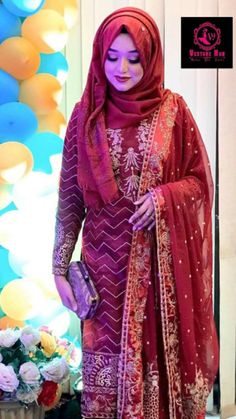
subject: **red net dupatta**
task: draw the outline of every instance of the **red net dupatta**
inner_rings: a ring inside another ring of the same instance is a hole
[[[159,285],[162,332],[166,370],[168,382],[169,416],[175,418],[195,419],[204,411],[208,395],[212,387],[218,366],[218,346],[212,310],[212,238],[211,215],[213,195],[213,184],[207,154],[199,131],[192,115],[182,97],[176,94],[170,93],[164,103],[155,115],[150,134],[144,159],[139,191],[139,196],[143,195],[147,190],[151,192],[155,206],[156,220],[157,265],[156,280]],[[131,250],[122,331],[122,348],[119,374],[118,409],[120,415],[125,414],[129,417],[131,410],[139,412],[143,409],[142,345],[140,338],[142,334],[143,318],[146,303],[151,260],[150,237],[145,229],[134,233]]]

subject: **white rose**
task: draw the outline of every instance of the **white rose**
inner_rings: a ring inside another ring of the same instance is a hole
[[[6,392],[12,392],[18,388],[19,382],[12,366],[6,366],[2,363],[0,363],[0,389],[1,389]]]
[[[41,373],[46,380],[52,381],[57,383],[61,383],[63,381],[68,378],[69,372],[69,368],[67,363],[65,359],[63,358],[54,358],[53,360],[48,363],[41,369]]]
[[[20,401],[24,403],[29,403],[36,402],[38,397],[42,390],[40,386],[32,388],[28,391],[27,392],[21,389],[18,389],[16,393],[16,398]]]
[[[18,330],[7,329],[5,330],[1,330],[0,333],[0,346],[3,347],[11,347],[15,344],[19,337],[20,333],[20,331]]]
[[[26,326],[21,332],[20,339],[23,344],[27,350],[28,349],[30,351],[34,351],[35,349],[35,345],[37,345],[40,341],[40,335],[39,331],[34,329],[30,326]]]
[[[38,368],[35,363],[34,363],[30,361],[28,362],[26,362],[20,366],[19,373],[22,379],[26,384],[33,385],[37,384],[40,379],[40,373]]]

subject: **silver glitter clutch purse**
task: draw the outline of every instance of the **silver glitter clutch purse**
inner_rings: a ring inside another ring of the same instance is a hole
[[[67,279],[69,282],[73,291],[74,296],[77,303],[77,311],[75,312],[80,319],[83,320],[92,318],[95,314],[96,311],[99,304],[99,296],[93,283],[88,273],[85,263],[82,261],[74,261],[69,264]]]

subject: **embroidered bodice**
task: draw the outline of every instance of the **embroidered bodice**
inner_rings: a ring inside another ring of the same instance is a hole
[[[136,199],[142,167],[143,158],[151,123],[151,116],[149,118],[142,120],[136,129],[132,128],[118,129],[112,129],[108,128],[106,131],[109,144],[110,155],[111,155],[114,174],[119,188],[127,198],[133,201]]]

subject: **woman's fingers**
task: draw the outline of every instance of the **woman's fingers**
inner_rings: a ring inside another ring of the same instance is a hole
[[[150,230],[154,227],[156,222],[155,223],[155,219],[148,227],[148,230]]]
[[[133,230],[139,229],[145,227],[151,223],[153,219],[153,212],[149,210],[146,210],[146,212],[144,214],[138,221],[134,226]]]
[[[142,202],[144,203],[136,210],[134,214],[130,217],[129,222],[135,222],[135,220],[139,219],[147,212],[145,211],[149,211],[150,215],[152,213],[153,207],[152,199],[150,195],[150,193],[147,193],[137,201],[135,201],[135,204],[139,204]]]
[[[153,222],[154,214],[154,206],[151,195],[152,194],[148,193],[142,197],[137,201],[135,203],[140,205],[142,201],[143,202],[142,204],[138,210],[136,210],[134,214],[130,217],[129,222],[133,222],[134,223],[133,230],[138,230],[142,228],[146,227],[151,223]]]

